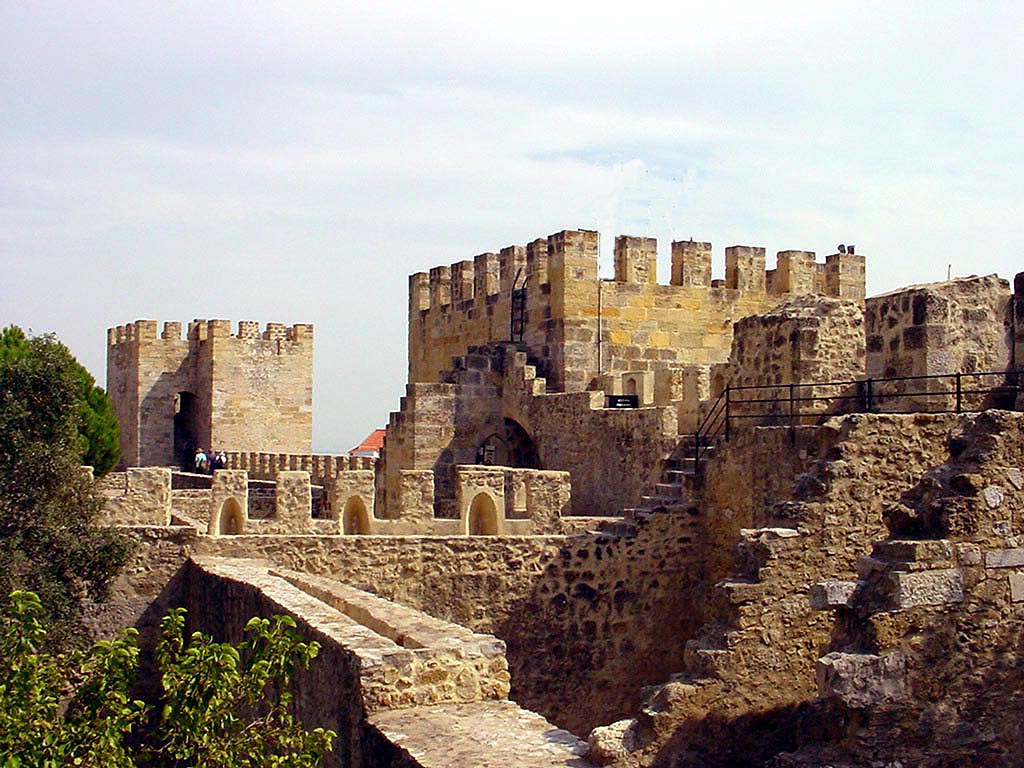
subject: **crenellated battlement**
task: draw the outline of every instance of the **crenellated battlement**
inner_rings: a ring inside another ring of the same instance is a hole
[[[313,324],[296,324],[289,326],[282,323],[268,322],[261,331],[260,323],[253,321],[238,321],[236,333],[232,334],[232,321],[219,319],[195,319],[188,323],[185,341],[196,342],[214,338],[229,338],[255,340],[283,341],[313,344]],[[183,323],[178,322],[164,322],[162,332],[158,332],[159,326],[156,320],[138,320],[133,323],[107,328],[107,347],[129,343],[155,343],[159,341],[182,342]]]
[[[239,321],[195,319],[185,326],[179,322],[165,322],[161,329],[156,320],[141,320],[107,329],[107,385],[120,426],[123,461],[126,465],[186,465],[196,447],[294,454],[310,453],[312,435],[312,381],[313,325]]]
[[[786,250],[777,252],[774,269],[767,268],[764,247],[736,245],[724,249],[725,275],[719,279],[712,276],[713,249],[711,243],[689,240],[672,242],[669,284],[658,284],[657,240],[649,237],[618,236],[614,245],[614,279],[598,278],[599,233],[566,230],[521,246],[513,246],[411,275],[409,285],[409,381],[433,381],[464,348],[510,339],[527,345],[535,358],[547,361],[550,368],[543,372],[556,391],[576,391],[588,388],[598,376],[628,370],[651,370],[664,362],[711,364],[726,361],[731,341],[732,323],[744,316],[766,311],[787,298],[811,294],[863,300],[865,295],[865,261],[862,255],[844,252],[829,255],[820,263],[812,251]],[[518,307],[513,311],[513,289],[520,290]]]
[[[712,243],[689,240],[671,242],[671,276],[668,285],[690,288],[720,289],[777,296],[785,294],[815,294],[857,299],[864,299],[864,256],[857,254],[835,252],[819,263],[813,251],[785,250],[777,252],[775,269],[766,269],[766,248],[736,244],[725,248],[725,278],[712,278]],[[520,288],[526,281],[541,286],[549,283],[548,264],[552,251],[559,251],[558,240],[566,232],[533,241],[528,246],[510,246],[497,253],[484,253],[473,258],[410,275],[410,308],[422,312],[446,306],[460,308],[468,302],[484,303],[487,298],[510,293],[517,274]],[[615,240],[613,282],[649,285],[657,284],[658,255],[656,238],[619,236]],[[589,254],[596,268],[597,254],[595,250]]]

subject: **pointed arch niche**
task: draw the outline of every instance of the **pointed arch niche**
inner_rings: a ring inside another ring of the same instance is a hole
[[[346,535],[365,535],[371,533],[370,524],[370,516],[365,504],[360,496],[352,496],[346,502],[342,512],[342,533]]]
[[[500,534],[498,509],[493,497],[488,493],[481,491],[475,495],[470,505],[466,518],[466,533],[471,536],[488,535],[492,536]]]

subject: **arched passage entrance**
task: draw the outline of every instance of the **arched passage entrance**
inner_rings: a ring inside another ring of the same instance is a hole
[[[177,392],[174,398],[173,435],[173,448],[175,460],[187,471],[192,471],[194,467],[194,451],[196,447],[196,399],[193,393],[187,391]]]
[[[488,493],[480,492],[472,500],[467,517],[467,535],[498,535],[499,529],[498,512],[493,498]]]
[[[370,533],[369,513],[361,497],[353,496],[346,501],[342,515],[342,532],[347,535],[365,535]]]
[[[476,462],[478,464],[537,469],[541,468],[533,440],[523,427],[515,419],[505,418],[501,429],[494,431],[477,443]]]

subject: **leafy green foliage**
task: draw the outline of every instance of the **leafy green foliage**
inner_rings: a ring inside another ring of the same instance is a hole
[[[125,630],[114,639],[97,643],[88,650],[54,654],[42,650],[46,636],[43,607],[37,595],[29,592],[14,591],[0,618],[0,764],[4,768],[47,768],[67,765],[125,767],[134,766],[124,740],[146,711],[141,702],[131,700],[128,693],[138,655],[135,630]],[[61,712],[66,698],[66,711]]]
[[[296,668],[307,667],[319,650],[318,644],[302,642],[290,617],[253,618],[246,627],[247,639],[237,648],[194,632],[186,643],[184,635],[185,610],[173,609],[163,621],[163,637],[155,653],[165,692],[155,728],[144,729],[148,707],[129,697],[138,657],[137,632],[127,629],[111,640],[98,642],[87,650],[56,654],[46,653],[42,604],[34,593],[15,591],[0,617],[0,768],[56,768],[64,765],[163,768],[314,768],[330,749],[335,733],[321,729],[306,732],[288,712],[291,699],[287,689]]]
[[[77,436],[75,442],[75,449],[79,456],[79,463],[93,467],[96,475],[102,475],[116,467],[120,459],[119,425],[113,412],[112,404],[105,390],[97,386],[94,379],[87,369],[78,362],[67,348],[52,336],[28,338],[18,326],[9,326],[0,331],[0,365],[34,356],[45,350],[45,354],[52,355],[67,368],[67,373],[73,377],[75,388],[74,395]]]
[[[156,732],[163,752],[183,766],[203,766],[207,768],[313,768],[330,748],[334,733],[320,729],[305,731],[288,712],[292,696],[287,690],[296,668],[306,668],[319,651],[319,644],[301,642],[290,617],[252,618],[245,627],[247,638],[238,649],[227,643],[215,643],[207,636],[194,632],[187,646],[183,637],[184,611],[176,608],[163,619],[163,639],[157,649],[157,663],[163,674],[164,702],[161,725]]]
[[[103,599],[110,583],[130,553],[130,543],[111,529],[98,528],[93,522],[102,505],[91,480],[80,469],[82,439],[79,431],[82,376],[65,347],[47,337],[28,338],[18,329],[10,326],[0,333],[0,469],[0,593],[5,594],[14,589],[29,589],[39,594],[49,622],[57,626],[48,639],[65,641],[70,633],[83,598]]]

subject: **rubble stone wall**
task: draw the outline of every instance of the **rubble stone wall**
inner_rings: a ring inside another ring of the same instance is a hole
[[[782,385],[821,382],[850,382],[863,377],[865,353],[863,307],[858,302],[820,297],[800,297],[785,302],[769,312],[747,317],[736,323],[729,363],[712,367],[712,380],[718,383],[712,394],[718,396],[725,385],[732,387],[757,387],[733,392],[731,414],[735,417],[756,417],[737,421],[738,427],[770,422],[773,417],[783,421],[789,414],[790,389]],[[846,410],[842,398],[857,394],[853,384],[838,384],[833,386],[799,386],[792,389],[794,413],[811,414]],[[743,400],[759,401],[742,405]]]
[[[909,287],[873,297],[865,303],[865,317],[867,340],[867,375],[872,377],[921,375],[971,371],[1005,370],[1011,356],[1010,284],[994,274]]]
[[[984,766],[1019,765],[1024,736],[1020,726],[1022,716],[1020,654],[1024,625],[1024,467],[1024,419],[1017,413],[993,411],[960,417],[947,460],[926,473],[887,516],[891,535],[876,542],[870,557],[862,559],[850,598],[830,607],[838,612],[832,643],[819,664],[819,691],[832,708],[833,720],[846,726],[829,744],[809,733],[800,748],[780,761],[779,766],[818,765],[822,758],[855,766],[896,759],[907,765],[935,768],[952,764]]]

